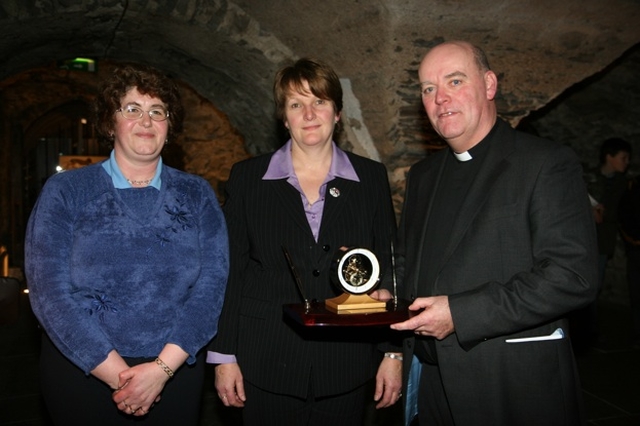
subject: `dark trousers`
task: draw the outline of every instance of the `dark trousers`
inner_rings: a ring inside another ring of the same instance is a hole
[[[420,426],[454,426],[454,423],[441,379],[439,368],[435,365],[427,363],[422,363],[421,373],[418,394],[418,417]]]
[[[272,393],[254,386],[245,380],[244,384],[247,400],[243,409],[243,426],[270,426],[274,425],[283,426],[357,426],[362,424],[365,406],[367,405],[367,398],[374,398],[368,385],[361,386],[347,393],[323,397],[315,397],[311,387],[307,398],[299,398],[292,396]]]
[[[106,384],[92,376],[88,376],[59,352],[47,336],[43,335],[40,359],[40,379],[43,397],[51,418],[56,426],[95,426],[130,425],[135,424],[161,426],[185,425],[197,426],[199,419],[202,389],[204,381],[204,353],[198,356],[197,362],[193,366],[183,365],[166,384],[160,399],[146,416],[136,417],[125,414],[118,410],[111,397],[112,391]],[[131,366],[156,359],[125,358],[126,363]]]
[[[640,344],[640,249],[631,249],[627,251],[627,275],[629,290],[631,314],[632,316],[632,338],[635,344]]]

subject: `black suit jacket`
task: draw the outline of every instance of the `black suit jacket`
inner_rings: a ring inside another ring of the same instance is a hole
[[[597,249],[594,226],[580,164],[572,151],[567,147],[513,130],[499,119],[493,132],[482,143],[490,144],[481,168],[459,210],[451,213],[455,217],[451,235],[444,241],[429,241],[425,234],[427,224],[431,219],[431,204],[446,162],[456,161],[448,148],[413,166],[409,174],[405,205],[399,229],[398,264],[406,298],[412,299],[419,296],[448,295],[455,332],[441,341],[435,341],[438,363],[450,407],[457,425],[572,425],[582,423],[580,390],[564,315],[593,301],[597,291]],[[508,343],[508,339],[550,335],[558,328],[563,328],[565,339],[532,342]],[[428,243],[443,249],[440,264],[422,263],[422,251]],[[405,344],[405,372],[416,341],[410,337]],[[436,268],[435,281],[431,287],[424,286],[426,268]]]
[[[228,226],[231,251],[231,270],[218,335],[209,347],[212,351],[236,355],[244,379],[265,390],[303,397],[308,393],[310,379],[316,396],[342,393],[359,386],[374,376],[381,355],[374,345],[385,333],[379,329],[302,327],[283,316],[283,304],[300,303],[301,299],[281,247],[286,246],[301,277],[307,298],[322,300],[341,294],[330,281],[331,264],[340,246],[367,247],[376,254],[384,271],[390,259],[390,240],[395,234],[395,222],[386,170],[382,164],[348,153],[347,154],[361,182],[356,182],[338,178],[328,183],[318,243],[314,240],[304,212],[300,193],[284,180],[262,180],[272,155],[267,155],[240,162],[233,167],[226,189],[227,197],[224,208]],[[339,189],[339,196],[335,197],[329,194],[331,188]]]

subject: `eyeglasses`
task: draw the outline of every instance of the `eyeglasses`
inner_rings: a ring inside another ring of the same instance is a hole
[[[170,113],[163,108],[157,107],[147,111],[142,110],[141,108],[135,105],[128,105],[117,110],[117,112],[120,112],[123,117],[129,120],[135,120],[141,118],[145,112],[149,114],[150,118],[155,121],[163,121],[167,119]]]

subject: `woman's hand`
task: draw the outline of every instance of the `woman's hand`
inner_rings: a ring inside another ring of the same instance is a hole
[[[400,358],[383,357],[376,376],[376,386],[374,395],[374,399],[377,403],[376,408],[386,408],[396,403],[401,398],[402,380],[402,353],[395,354]]]
[[[239,365],[236,363],[227,363],[225,364],[220,364],[215,367],[215,386],[219,397],[225,406],[244,407],[244,403],[246,400],[243,381],[243,377]]]
[[[171,378],[169,373],[174,374],[187,359],[189,355],[176,344],[167,344],[158,356],[161,362],[152,361],[134,366],[123,371],[119,375],[118,389],[114,392],[112,397],[118,408],[125,413],[140,416],[146,415],[154,403],[160,402],[160,395],[167,381]],[[169,372],[164,370],[169,368]]]
[[[120,388],[113,393],[113,399],[119,409],[125,413],[140,416],[147,414],[153,404],[159,401],[161,393],[169,377],[155,362],[147,362],[130,368],[120,373],[119,377],[121,385]]]
[[[389,290],[384,289],[380,289],[374,291],[369,294],[371,298],[381,301],[385,301],[385,302],[390,300],[394,297],[393,296]]]
[[[98,365],[95,369],[91,371],[92,375],[107,384],[111,389],[115,390],[120,387],[119,380],[119,373],[129,368],[128,364],[124,360],[118,353],[116,350],[112,350],[104,361]]]

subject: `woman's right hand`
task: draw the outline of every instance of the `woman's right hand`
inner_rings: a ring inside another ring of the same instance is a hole
[[[239,365],[236,363],[228,363],[224,364],[220,364],[215,367],[215,386],[219,397],[225,406],[244,407],[244,403],[246,400],[242,374]]]
[[[116,350],[111,350],[104,361],[98,365],[95,369],[91,371],[91,374],[108,385],[112,390],[116,390],[120,387],[119,380],[119,374],[130,367],[118,353]]]

